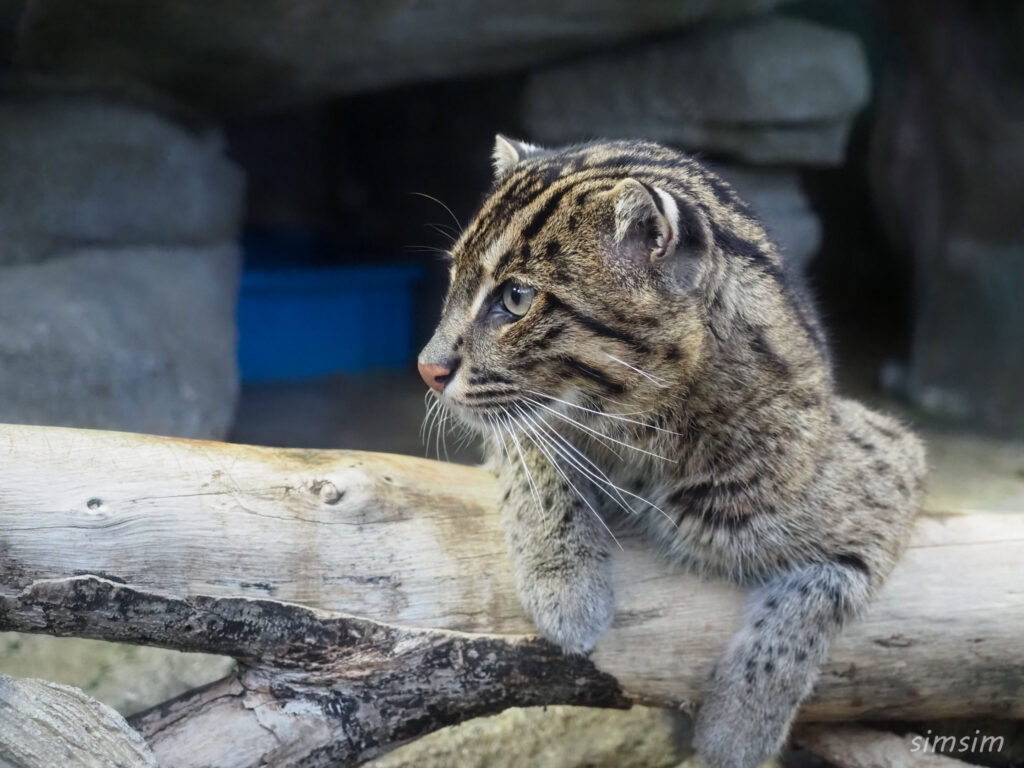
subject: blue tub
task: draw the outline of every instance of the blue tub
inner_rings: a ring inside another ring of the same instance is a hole
[[[238,308],[239,362],[243,382],[265,382],[309,378],[338,373],[357,373],[408,366],[414,355],[414,290],[424,274],[420,267],[411,265],[279,268],[260,268],[244,271]]]

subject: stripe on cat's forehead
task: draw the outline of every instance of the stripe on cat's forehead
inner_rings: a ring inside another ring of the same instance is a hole
[[[498,186],[483,205],[465,234],[461,243],[465,249],[472,250],[481,247],[481,241],[498,228],[504,229],[510,219],[517,213],[527,207],[540,195],[550,188],[552,182],[559,177],[557,173],[552,174],[555,163],[547,162],[543,163],[537,162],[513,170]]]
[[[585,194],[594,191],[600,179],[559,177],[554,182],[533,188],[519,200],[500,197],[500,192],[496,193],[497,199],[493,198],[487,202],[459,245],[458,250],[470,256],[489,239],[483,254],[475,261],[489,273],[500,271],[500,265],[507,262],[525,246],[529,245],[560,208],[567,204],[575,207],[581,204]],[[573,198],[568,203],[565,198]]]
[[[709,183],[707,174],[690,160],[659,146],[641,142],[610,142],[605,144],[574,147],[562,152],[524,161],[501,178],[456,246],[455,251],[480,267],[477,276],[494,275],[499,278],[507,266],[521,266],[531,256],[530,249],[536,237],[560,209],[583,207],[592,194],[610,189],[623,178],[634,178],[652,189],[656,202],[675,210],[673,194],[696,192],[694,186],[702,188],[697,196],[717,215],[736,205],[737,200],[729,188],[717,180]]]
[[[482,246],[484,240],[496,230],[503,229],[515,214],[530,208],[547,195],[545,206],[536,212],[538,217],[523,225],[522,236],[528,240],[532,238],[551,214],[561,206],[565,197],[570,197],[573,203],[582,204],[585,195],[601,187],[614,186],[614,182],[632,176],[654,185],[668,181],[664,178],[667,167],[679,170],[681,162],[678,158],[627,150],[616,143],[597,150],[569,152],[540,159],[526,161],[501,180],[481,208],[460,241],[463,250],[472,251]]]
[[[497,239],[491,242],[485,251],[479,262],[484,272],[485,277],[493,275],[504,254],[508,252],[512,246],[509,229],[507,226],[499,235]]]

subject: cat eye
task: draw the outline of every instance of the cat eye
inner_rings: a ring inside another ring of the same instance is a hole
[[[505,284],[502,297],[503,306],[510,313],[517,317],[521,317],[525,315],[529,309],[536,294],[535,289],[515,283],[510,281]]]

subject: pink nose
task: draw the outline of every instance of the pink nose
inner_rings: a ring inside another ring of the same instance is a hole
[[[451,374],[451,370],[441,365],[418,362],[418,370],[424,382],[432,389],[441,393]]]

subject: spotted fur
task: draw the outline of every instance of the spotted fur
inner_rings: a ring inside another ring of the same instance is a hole
[[[497,137],[494,188],[452,250],[451,285],[438,328],[419,360],[451,370],[439,401],[483,436],[500,480],[505,528],[522,603],[541,633],[570,653],[588,653],[613,616],[609,571],[614,525],[633,524],[674,561],[751,586],[748,621],[709,673],[697,717],[695,745],[710,768],[750,768],[776,753],[836,634],[869,600],[886,578],[904,546],[921,493],[925,459],[919,441],[896,421],[836,395],[825,336],[816,310],[754,215],[727,183],[686,155],[653,143],[610,140],[551,151]],[[527,312],[518,318],[502,308],[503,289],[511,282],[537,292]]]

